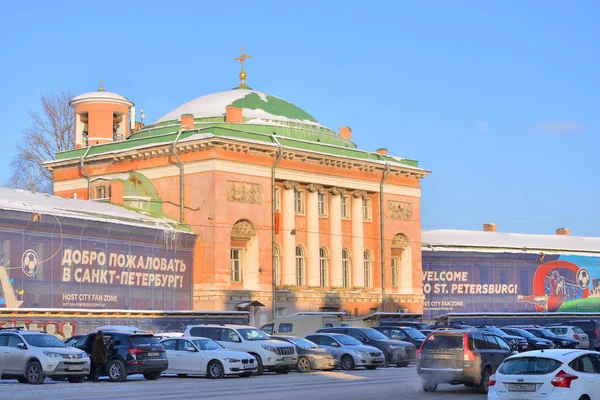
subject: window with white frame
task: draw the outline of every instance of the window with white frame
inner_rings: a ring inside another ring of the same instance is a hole
[[[232,248],[230,252],[230,278],[231,282],[241,282],[241,275],[242,253],[242,249],[236,248]]]
[[[297,246],[296,249],[296,285],[299,286],[303,286],[304,284],[304,271],[305,261],[304,250],[301,246]]]
[[[328,212],[327,205],[327,194],[325,193],[318,193],[318,212],[319,216],[327,216],[327,210]]]
[[[280,286],[280,254],[279,247],[275,245],[273,251],[273,259],[275,278],[275,284],[276,286]]]
[[[368,221],[372,219],[371,210],[371,199],[369,198],[364,198],[363,201],[363,219]]]
[[[342,251],[342,280],[343,278],[342,285],[345,289],[346,288],[350,287],[350,258],[348,250],[344,249]]]
[[[320,248],[319,253],[320,260],[319,261],[319,276],[320,280],[319,283],[321,287],[326,287],[328,282],[328,265],[327,252],[325,248]]]
[[[275,196],[274,200],[275,204],[274,203],[275,210],[280,211],[281,211],[280,206],[280,196],[281,190],[278,186],[277,188],[276,186],[274,196]]]
[[[294,193],[295,211],[296,214],[304,214],[304,208],[305,210],[304,201],[304,191],[296,189],[294,189]]]
[[[392,287],[394,287],[398,286],[398,274],[399,258],[397,257],[392,257],[391,260],[391,283]]]
[[[350,197],[348,196],[342,196],[341,199],[341,210],[342,218],[350,218]]]
[[[365,251],[364,254],[364,286],[368,288],[370,288],[372,285],[371,279],[372,263],[371,255],[369,251]]]

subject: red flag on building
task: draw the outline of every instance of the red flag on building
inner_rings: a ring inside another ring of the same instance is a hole
[[[274,226],[275,234],[277,234],[279,233],[280,221],[280,215],[279,211],[276,211],[275,214],[275,224]]]

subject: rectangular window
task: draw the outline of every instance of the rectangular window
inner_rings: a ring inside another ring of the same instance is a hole
[[[279,333],[291,333],[293,330],[293,323],[282,323],[279,325],[278,332]]]
[[[275,200],[274,198],[275,204],[275,210],[281,211],[280,206],[280,192],[281,194],[280,188],[276,187],[275,190]]]
[[[320,276],[320,286],[322,287],[326,287],[327,285],[327,258],[320,258],[320,272],[319,270]]]
[[[349,264],[349,260],[345,259],[342,260],[343,285],[344,288],[348,288],[350,285],[350,281]]]
[[[230,276],[231,282],[241,282],[241,249],[231,249],[230,256],[231,260],[230,261],[231,265],[230,266]]]
[[[342,218],[350,218],[350,197],[348,196],[342,196],[341,199],[341,210]]]
[[[304,214],[304,191],[294,189],[295,210],[296,215],[297,214]]]
[[[284,307],[280,308],[276,308],[276,317],[282,317],[286,315],[286,308]]]
[[[366,198],[364,199],[363,200],[363,219],[367,221],[369,221],[372,219],[371,212],[371,199],[367,198]]]
[[[398,269],[399,261],[398,257],[392,257],[391,262],[391,283],[393,287],[399,286],[398,285]]]
[[[327,216],[327,194],[325,193],[318,193],[318,212],[319,216]]]

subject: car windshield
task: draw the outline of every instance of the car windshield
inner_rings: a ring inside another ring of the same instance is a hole
[[[360,331],[361,332],[366,335],[369,339],[370,340],[376,340],[374,341],[381,340],[387,340],[389,339],[385,335],[378,331],[374,329],[365,329]]]
[[[413,328],[404,328],[403,331],[409,336],[413,339],[424,339],[427,337],[417,330]]]
[[[48,347],[63,348],[67,347],[67,345],[55,337],[51,335],[47,334],[32,334],[28,335],[23,335],[24,339],[30,345],[36,347]]]
[[[349,336],[344,335],[340,335],[335,337],[336,340],[343,345],[354,346],[363,344],[359,341]]]
[[[548,374],[559,368],[562,364],[561,362],[550,358],[530,357],[519,357],[507,360],[499,367],[499,372],[505,375],[541,375]]]
[[[270,340],[268,336],[264,333],[261,331],[257,329],[238,329],[238,333],[246,340],[251,341],[266,340]]]
[[[523,329],[513,328],[512,330],[518,333],[518,335],[523,337],[530,338],[536,338],[536,336],[529,332]]]
[[[213,339],[197,339],[193,340],[193,343],[201,350],[220,350],[224,349],[224,347],[212,340]]]
[[[503,331],[495,327],[486,327],[482,329],[495,333],[500,336],[506,336],[507,334]]]
[[[134,346],[145,346],[158,345],[159,343],[157,339],[154,336],[150,335],[133,335],[129,337],[131,341]]]
[[[537,329],[537,331],[541,333],[544,337],[547,337],[554,338],[558,336],[554,333],[546,329]]]
[[[318,346],[312,342],[308,340],[300,338],[290,338],[290,339],[294,344],[303,349],[314,349],[318,348]]]

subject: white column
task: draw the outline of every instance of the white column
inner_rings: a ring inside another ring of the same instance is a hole
[[[320,273],[319,264],[320,260],[319,253],[319,221],[318,198],[318,194],[321,189],[318,185],[311,184],[307,186],[307,199],[306,203],[307,223],[307,254],[308,252],[306,271],[307,281],[308,287],[316,287],[320,286]]]
[[[290,233],[295,227],[295,218],[294,189],[298,184],[294,182],[285,181],[282,185],[282,233],[283,261],[280,265],[281,275],[280,279],[283,286],[296,286],[295,271],[295,257],[296,237]]]
[[[330,284],[333,287],[343,287],[342,262],[342,226],[341,203],[341,196],[344,192],[344,189],[332,188],[330,191],[330,206],[329,210],[330,228],[330,242],[331,254],[330,275],[331,279]]]
[[[359,191],[353,191],[351,196],[352,238],[352,256],[352,277],[353,287],[361,288],[365,286],[364,273],[364,243],[363,220],[363,197],[366,193]]]

